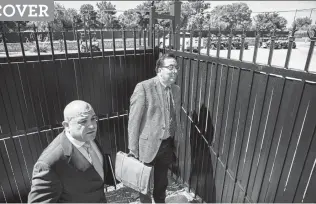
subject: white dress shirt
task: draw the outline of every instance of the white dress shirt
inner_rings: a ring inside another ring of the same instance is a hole
[[[70,135],[66,130],[65,133],[66,136],[69,140],[80,152],[92,165],[92,160],[85,148],[82,146],[86,143],[78,140],[77,140]],[[103,159],[102,155],[94,141],[91,141],[91,148],[95,151],[97,155],[100,160],[102,167],[103,165]]]

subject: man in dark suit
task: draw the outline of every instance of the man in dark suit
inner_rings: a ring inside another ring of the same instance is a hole
[[[43,152],[34,166],[33,173],[31,190],[28,197],[28,202],[83,202],[87,203],[106,202],[104,190],[105,188],[104,184],[111,185],[115,185],[115,181],[111,161],[109,155],[103,155],[100,147],[95,139],[97,128],[97,117],[91,105],[83,101],[77,100],[68,104],[64,110],[64,122],[63,120],[64,131],[55,138]]]
[[[135,88],[130,100],[130,109],[128,126],[129,146],[129,156],[133,156],[142,162],[154,166],[154,183],[153,198],[156,203],[165,203],[166,191],[168,183],[167,175],[169,166],[178,158],[178,153],[180,142],[183,142],[180,120],[180,87],[174,84],[176,80],[179,69],[174,55],[170,54],[163,54],[158,60],[156,64],[156,70],[157,76],[148,80],[138,83]],[[151,202],[150,194],[144,195],[140,194],[140,198],[141,202]]]

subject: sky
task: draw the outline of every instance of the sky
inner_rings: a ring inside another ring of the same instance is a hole
[[[204,1],[210,3],[211,5],[210,9],[214,8],[215,6],[220,5],[231,4],[237,2],[245,2],[253,12],[252,16],[256,15],[256,12],[263,12],[282,11],[293,10],[288,12],[280,12],[280,15],[286,18],[289,22],[293,22],[295,14],[295,9],[308,9],[315,8],[311,14],[311,10],[305,11],[299,11],[296,13],[296,17],[300,17],[311,16],[313,23],[316,21],[316,1]],[[117,12],[118,15],[124,11],[129,9],[134,8],[139,4],[140,4],[144,1],[109,1],[116,6],[116,9],[120,12]],[[79,10],[80,6],[84,4],[91,4],[96,7],[96,3],[99,1],[54,1],[63,4],[67,8],[74,8]],[[291,23],[288,23],[289,27]]]

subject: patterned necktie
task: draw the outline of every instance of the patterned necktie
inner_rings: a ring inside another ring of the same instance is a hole
[[[166,88],[166,94],[167,98],[166,96],[167,100],[167,110],[170,111],[171,105],[171,99],[172,101],[171,96],[171,90],[169,89],[171,89],[168,85]]]
[[[175,133],[176,125],[175,116],[175,112],[173,102],[171,89],[168,85],[168,87],[166,87],[167,95],[167,108],[169,112],[169,136],[173,137]]]
[[[104,173],[103,168],[101,162],[96,153],[93,149],[90,142],[87,142],[83,145],[92,161],[92,165],[93,165],[95,169],[102,179],[103,181],[104,179]]]

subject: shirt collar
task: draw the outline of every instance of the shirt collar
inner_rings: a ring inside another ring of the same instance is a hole
[[[86,143],[78,140],[77,140],[70,135],[66,130],[65,133],[66,136],[75,147],[78,148],[82,147],[82,146]]]

